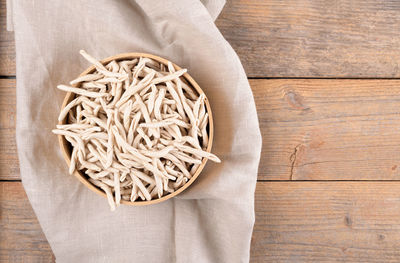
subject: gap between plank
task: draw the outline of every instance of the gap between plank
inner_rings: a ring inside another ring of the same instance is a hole
[[[303,80],[301,79],[308,80],[314,80],[312,79],[319,80],[325,80],[323,79],[330,80],[380,80],[400,80],[400,78],[387,78],[381,77],[383,78],[371,77],[361,77],[363,78],[355,77],[264,77],[256,76],[254,77],[247,77],[247,79],[252,80],[259,80],[257,79],[264,80],[262,79],[267,80],[280,79],[285,80],[283,79],[294,80]],[[9,75],[11,76],[5,75],[0,75],[0,79],[16,79],[16,75]]]
[[[22,182],[21,179],[0,179],[0,182]]]
[[[400,182],[400,180],[268,180],[260,179],[256,181],[259,182],[286,182],[290,183],[303,182],[346,182]],[[21,179],[9,179],[11,180],[4,179],[0,179],[0,182],[22,182]]]
[[[369,180],[345,180],[347,179],[339,180],[294,180],[290,179],[284,180],[274,180],[258,179],[257,182],[297,182],[337,182],[400,182],[400,178],[399,180],[392,180],[394,179],[388,180],[375,180],[377,179]]]
[[[363,78],[355,77],[260,77],[256,76],[254,77],[247,77],[247,79],[252,80],[270,80],[279,79],[286,80],[284,79],[293,80],[400,80],[400,78],[389,78],[381,77],[383,78],[373,77],[361,77]]]

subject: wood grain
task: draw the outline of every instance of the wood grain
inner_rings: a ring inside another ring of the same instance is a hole
[[[250,82],[255,98],[263,140],[262,155],[259,168],[259,179],[268,180],[290,179],[295,180],[396,180],[400,178],[400,80],[299,80],[251,80]]]
[[[398,248],[400,244],[400,201],[398,193],[400,188],[400,182],[258,182],[256,192],[256,222],[253,234],[251,253],[251,262],[398,262],[400,255]],[[54,262],[54,258],[32,210],[29,204],[21,184],[17,182],[0,182],[0,207],[2,212],[0,218],[1,234],[0,245],[0,262]]]
[[[228,1],[216,23],[219,29],[238,54],[249,77],[347,77],[351,78],[368,77],[384,77],[389,78],[400,77],[399,63],[400,59],[400,36],[399,32],[400,16],[400,2],[396,0],[355,0],[351,1],[341,0],[303,0],[299,1],[261,0],[235,0]]]
[[[222,33],[239,55],[249,77],[314,77],[387,78],[400,77],[399,63],[400,59],[400,36],[399,32],[400,14],[400,2],[396,0],[357,0],[351,1],[339,0],[335,1],[323,0],[312,1],[306,0],[292,2],[253,0],[248,1],[240,0],[228,1],[216,23]],[[5,0],[1,0],[0,11],[0,75],[15,75],[15,52],[13,34],[5,31]]]
[[[259,180],[398,180],[400,176],[400,111],[400,80],[288,80],[250,80],[255,97],[263,140],[263,147],[259,170]],[[249,77],[399,78],[400,44],[399,26],[400,20],[400,2],[394,0],[384,1],[304,0],[293,2],[250,0],[231,0],[227,4],[217,22],[218,27],[239,55]],[[324,181],[294,181],[290,182],[258,182],[256,192],[256,219],[251,248],[251,262],[399,262],[400,228],[400,182],[368,181],[346,182]],[[19,173],[15,139],[15,80],[0,78],[0,262],[55,262],[55,258],[43,234],[20,182],[5,182],[1,180],[19,180]],[[15,52],[13,34],[5,31],[5,0],[0,0],[0,76],[15,76]]]
[[[281,80],[277,80],[250,80],[256,103],[263,140],[263,147],[259,170],[259,180],[400,180],[400,80]],[[18,161],[15,140],[15,80],[1,79],[0,87],[0,179],[19,179]]]
[[[15,136],[16,110],[16,81],[13,79],[0,79],[0,180],[2,179],[11,180],[20,179],[19,172],[19,166]]]
[[[6,76],[15,75],[15,51],[14,36],[13,32],[8,32],[6,29],[6,0],[0,0],[0,76]]]
[[[21,182],[0,182],[0,262],[25,262],[29,263],[40,262],[54,262],[55,260],[50,247],[40,227],[22,186]]]
[[[256,193],[256,221],[253,236],[251,252],[252,262],[378,262],[399,262],[400,252],[398,248],[400,243],[400,200],[399,196],[400,182],[258,182]]]

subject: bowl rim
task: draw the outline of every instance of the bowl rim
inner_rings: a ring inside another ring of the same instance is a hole
[[[142,206],[160,203],[178,195],[189,187],[199,176],[208,160],[207,158],[204,158],[194,174],[187,183],[175,191],[159,198],[150,200],[151,201],[146,200],[134,201],[134,202],[121,199],[121,204],[136,206]],[[195,80],[187,72],[182,75],[200,95],[204,93],[205,99],[206,111],[209,117],[209,142],[206,151],[210,153],[212,148],[214,132],[213,118],[210,104],[206,95]],[[130,53],[123,53],[105,58],[99,61],[104,65],[114,60],[118,61],[138,58],[143,57],[150,58],[167,66],[169,60],[152,54],[137,52]],[[76,169],[74,170],[74,176],[89,189],[107,199],[106,193],[91,183],[83,173]],[[64,158],[69,168],[71,160],[70,144],[63,135],[57,135],[60,147]],[[74,94],[72,92],[68,92],[65,96],[60,111],[62,111],[69,102],[74,98]],[[82,72],[78,77],[80,77],[91,73],[95,70],[95,66],[92,65]],[[68,113],[65,118],[57,123],[59,124],[66,124],[68,117]],[[171,62],[175,69],[176,70],[181,70],[182,68],[172,62]],[[79,84],[75,84],[74,87],[79,86]]]

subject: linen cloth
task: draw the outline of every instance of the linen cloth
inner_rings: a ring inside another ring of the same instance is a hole
[[[224,5],[224,1],[212,0],[203,1],[191,0],[158,1],[64,0],[42,1],[8,0],[8,28],[15,31],[17,74],[17,142],[22,181],[30,201],[58,262],[248,262],[251,238],[254,221],[254,194],[261,147],[261,139],[254,100],[243,68],[236,54],[215,26],[214,21]],[[85,188],[75,177],[68,175],[68,168],[61,154],[56,136],[51,133],[56,124],[64,93],[56,89],[56,84],[67,83],[90,65],[77,53],[82,48],[98,59],[125,52],[147,52],[164,57],[187,69],[205,92],[211,103],[215,125],[215,134],[213,152],[223,160],[221,164],[208,162],[203,172],[194,184],[177,197],[156,205],[142,207],[120,206],[115,212],[111,212],[105,199]]]

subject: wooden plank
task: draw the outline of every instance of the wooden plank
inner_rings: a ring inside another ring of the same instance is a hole
[[[266,183],[258,183],[256,193],[256,223],[254,228],[251,252],[252,262],[380,262],[399,262],[400,252],[398,248],[400,244],[400,201],[399,194],[400,182],[268,182]]]
[[[13,32],[8,32],[6,29],[6,0],[0,0],[0,75],[5,76],[15,75],[15,53],[14,36]]]
[[[16,89],[15,87],[16,83],[14,79],[0,79],[0,180],[2,179],[11,180],[20,179],[19,172],[19,164],[17,154],[17,150],[15,136],[16,107]]]
[[[254,80],[250,81],[255,98],[263,140],[262,155],[259,168],[259,179],[270,180],[292,179],[297,180],[396,180],[400,178],[400,80],[281,80]]]
[[[0,262],[55,262],[51,249],[42,231],[20,182],[0,182]]]
[[[228,1],[217,22],[217,26],[239,55],[249,77],[384,77],[389,78],[400,77],[399,63],[400,57],[398,50],[400,43],[399,25],[400,21],[400,2],[395,0],[364,1],[360,0],[348,1],[343,0],[333,1],[325,0],[311,1],[305,0],[293,2],[284,2],[277,0],[266,1],[260,0],[234,0]],[[12,33],[5,31],[5,0],[1,0],[0,11],[0,75],[15,75],[15,51]]]
[[[224,36],[237,52],[249,77],[348,77],[352,78],[367,77],[377,77],[396,78],[400,77],[400,54],[399,50],[400,42],[400,2],[396,0],[355,0],[351,1],[341,0],[291,1],[269,0],[236,0],[228,1],[216,23]]]
[[[263,147],[259,170],[259,180],[400,180],[400,80],[293,80],[250,80],[256,102],[263,140]],[[0,179],[19,179],[18,161],[15,140],[15,80],[2,79],[0,85]]]
[[[400,244],[400,200],[399,196],[400,182],[259,182],[256,191],[256,223],[254,228],[251,251],[251,262],[398,262],[400,255],[398,248]],[[0,262],[54,262],[54,259],[27,200],[20,182],[0,182],[0,207],[2,212],[0,218],[1,234],[0,245]]]

